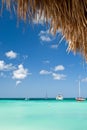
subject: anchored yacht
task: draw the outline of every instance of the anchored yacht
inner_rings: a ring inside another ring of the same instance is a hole
[[[79,96],[75,99],[78,101],[85,101],[86,99],[82,97],[81,96],[80,92],[81,94],[80,89],[80,79],[79,82]]]

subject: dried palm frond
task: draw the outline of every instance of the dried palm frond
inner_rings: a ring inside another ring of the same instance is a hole
[[[46,22],[50,20],[50,25],[53,30],[53,31],[55,34],[58,29],[61,29],[62,33],[65,37],[68,42],[68,49],[73,51],[76,52],[81,52],[87,60],[87,0],[2,0],[2,4],[5,3],[6,3],[8,9],[10,9],[14,7],[17,14],[19,18],[23,18],[25,20],[31,20],[35,18],[38,12],[39,12],[39,19],[43,14]]]

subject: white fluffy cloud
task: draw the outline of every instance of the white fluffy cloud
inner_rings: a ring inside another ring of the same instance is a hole
[[[9,71],[15,68],[10,62],[10,64],[6,64],[3,60],[0,60],[0,71]]]
[[[50,35],[49,30],[43,31],[42,29],[39,34],[39,36],[45,35],[49,35],[49,33]]]
[[[40,73],[42,75],[47,75],[51,74],[51,72],[46,70],[41,70]]]
[[[25,79],[28,75],[28,69],[24,68],[22,64],[21,63],[18,67],[18,69],[13,71],[13,77],[11,78],[16,79],[20,79],[18,80]]]
[[[39,72],[41,76],[42,75],[47,75],[52,76],[54,80],[65,80],[67,76],[66,75],[62,73],[63,74],[59,73],[55,73],[58,71],[63,71],[65,69],[63,65],[57,65],[59,66],[55,66],[54,69],[49,70],[51,71],[46,70],[42,70]]]
[[[17,81],[16,82],[16,86],[22,83],[21,82],[20,80],[19,80]]]
[[[50,42],[51,40],[49,36],[46,36],[42,35],[41,37],[40,35],[40,39],[43,41]]]
[[[10,58],[11,59],[15,59],[17,57],[17,53],[12,51],[13,50],[10,51],[5,53],[6,57]]]
[[[49,42],[53,40],[53,38],[49,31],[50,30],[42,31],[44,30],[40,31],[39,36],[41,41],[45,42]]]
[[[87,77],[81,80],[83,82],[87,82]]]
[[[65,80],[66,76],[67,75],[61,74],[52,73],[53,79],[56,80]]]
[[[63,65],[57,65],[59,66],[55,66],[54,71],[61,71],[65,69]]]

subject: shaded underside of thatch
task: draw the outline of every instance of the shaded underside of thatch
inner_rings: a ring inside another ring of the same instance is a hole
[[[61,30],[62,34],[64,35],[68,42],[68,50],[73,50],[71,51],[77,52],[78,51],[82,53],[86,59],[87,61],[87,0],[2,0],[3,4],[2,2],[2,5],[4,5],[3,3],[7,3],[6,4],[8,9],[12,9],[13,8],[17,14],[18,18],[21,18],[25,20],[31,20],[35,19],[36,15],[39,14],[39,18],[43,15],[45,21],[48,22],[50,19],[50,25],[54,32],[55,34],[58,29]]]

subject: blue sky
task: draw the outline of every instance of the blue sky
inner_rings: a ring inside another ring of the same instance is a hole
[[[47,92],[48,97],[55,97],[60,93],[61,93],[66,97],[74,97],[78,96],[78,81],[80,77],[81,83],[81,95],[85,97],[87,97],[87,66],[83,57],[79,54],[74,55],[73,52],[68,53],[67,50],[67,42],[64,38],[59,31],[54,37],[53,35],[49,33],[49,26],[48,28],[45,24],[44,25],[40,19],[39,24],[34,20],[32,24],[29,24],[29,22],[24,23],[23,21],[18,22],[18,21],[14,15],[8,13],[8,12],[4,11],[2,16],[0,18],[0,97],[45,97],[45,96]]]

